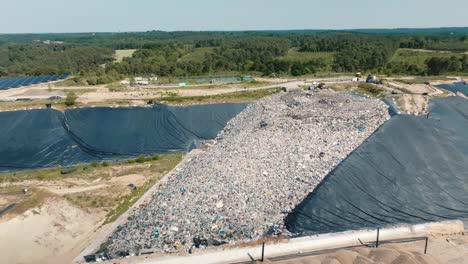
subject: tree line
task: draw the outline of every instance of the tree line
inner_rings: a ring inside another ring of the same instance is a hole
[[[81,46],[77,47],[73,46],[34,44],[13,44],[15,45],[0,46],[0,75],[16,76],[45,75],[68,73],[76,73],[95,70],[99,67],[105,64],[113,61],[113,55],[114,51],[108,48],[97,47],[93,46]]]
[[[294,62],[282,60],[282,56],[286,55],[290,49],[297,47],[302,52],[336,52],[333,69],[338,72],[352,72],[358,70],[378,69],[384,67],[398,47],[398,43],[391,38],[374,35],[346,33],[327,34],[312,36],[295,36],[291,37],[269,36],[257,36],[236,40],[203,40],[190,44],[180,42],[160,43],[149,46],[139,50],[130,58],[124,59],[122,63],[109,65],[109,69],[113,69],[120,73],[129,75],[153,73],[162,76],[200,75],[231,71],[244,73],[255,72],[266,75],[277,74],[289,74],[297,76],[316,72],[325,66],[326,62],[322,59],[313,59],[307,62]],[[196,48],[212,48],[201,56],[190,60],[183,60],[184,56],[192,52]]]
[[[444,33],[403,34],[341,32],[289,31],[237,32],[163,32],[155,31],[138,33],[60,34],[25,36],[0,36],[0,76],[40,75],[70,73],[77,76],[76,82],[84,81],[89,84],[109,83],[127,76],[144,75],[173,76],[197,76],[228,72],[243,74],[258,74],[267,76],[280,75],[290,75],[297,76],[319,72],[328,69],[338,72],[372,71],[378,73],[388,73],[434,75],[450,72],[468,72],[467,55],[444,58],[435,57],[427,59],[423,67],[411,63],[401,64],[391,64],[390,60],[399,48],[468,51],[466,31],[455,35]],[[331,62],[319,57],[306,60],[291,61],[283,59],[291,49],[309,53],[326,52],[333,54]],[[113,55],[116,48],[138,48],[132,57],[124,58],[122,62],[116,64]],[[37,41],[29,43],[30,38],[43,38],[66,41],[62,44],[45,44]]]

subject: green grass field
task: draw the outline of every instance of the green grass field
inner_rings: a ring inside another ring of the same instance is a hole
[[[426,60],[432,57],[448,57],[455,56],[460,57],[464,54],[462,53],[443,51],[422,50],[420,49],[398,49],[397,51],[391,59],[389,63],[408,64],[414,64],[423,67],[427,66],[425,64]]]
[[[186,61],[184,62],[191,61],[203,61],[206,53],[212,53],[214,49],[215,48],[209,47],[204,47],[202,48],[195,48],[193,52],[187,54],[180,58],[179,61]]]
[[[299,62],[304,63],[315,60],[319,59],[323,59],[327,64],[332,64],[334,60],[335,54],[335,52],[300,52],[295,48],[289,50],[287,54],[279,58],[282,60],[290,62]]]
[[[136,50],[137,49],[127,49],[125,50],[116,50],[115,53],[115,61],[118,62],[122,62],[122,60],[126,57],[131,57]]]

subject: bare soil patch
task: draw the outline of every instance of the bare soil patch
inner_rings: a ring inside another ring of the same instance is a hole
[[[95,213],[90,214],[73,206],[59,198],[49,198],[41,206],[30,209],[16,217],[0,221],[0,248],[2,248],[2,254],[0,254],[0,263],[69,263],[80,250],[80,246],[85,245],[94,234],[94,232],[103,216]]]

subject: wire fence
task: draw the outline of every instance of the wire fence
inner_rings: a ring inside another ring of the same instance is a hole
[[[424,254],[427,254],[427,250],[429,239],[427,236],[417,237],[412,237],[397,239],[384,240],[380,240],[380,228],[377,228],[376,241],[364,243],[359,239],[360,245],[342,247],[320,250],[310,251],[292,254],[267,258],[269,262],[275,262],[293,259],[305,257],[322,255],[327,254],[333,253],[340,250],[348,250],[365,247],[373,248],[377,248],[382,245],[387,244],[391,244],[406,243],[420,241],[425,241],[424,249],[423,250]],[[262,245],[262,254],[260,259],[254,259],[249,253],[250,261],[240,262],[234,264],[249,264],[257,261],[262,263],[266,258],[264,253],[268,251],[266,247],[264,242]]]

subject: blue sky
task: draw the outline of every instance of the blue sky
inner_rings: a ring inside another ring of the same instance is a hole
[[[334,29],[424,27],[468,26],[468,0],[320,0],[216,0],[54,0],[1,0],[0,33],[84,32],[101,32],[163,30],[169,31],[188,30],[254,30],[277,29]]]

